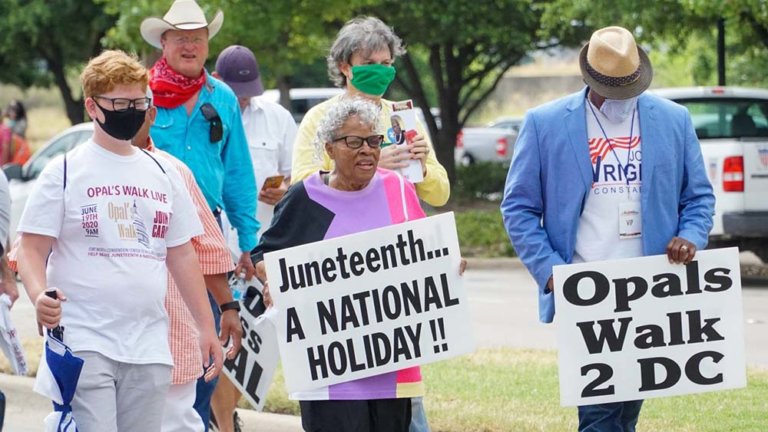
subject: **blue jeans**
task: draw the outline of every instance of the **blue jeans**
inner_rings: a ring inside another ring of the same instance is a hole
[[[2,431],[4,422],[5,409],[6,405],[6,401],[4,393],[0,390],[0,431]]]
[[[423,397],[413,397],[411,400],[411,422],[409,428],[409,432],[431,432],[427,421],[426,414],[423,403]]]
[[[582,406],[578,406],[579,422],[579,432],[635,432],[636,425],[638,420],[643,401],[631,401],[601,404]]]
[[[200,377],[197,382],[196,389],[196,397],[194,407],[202,420],[206,431],[207,432],[210,420],[210,413],[211,415],[210,404],[211,398],[218,381],[218,376],[209,382],[205,382],[204,378]],[[209,300],[212,310],[217,334],[221,332],[220,321],[221,313],[213,297],[208,293]]]

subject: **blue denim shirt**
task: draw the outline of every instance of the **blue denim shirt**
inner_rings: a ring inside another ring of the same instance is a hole
[[[207,80],[200,92],[193,111],[188,116],[184,105],[171,109],[158,107],[158,114],[150,132],[153,141],[157,148],[168,152],[185,163],[190,168],[212,211],[225,210],[232,225],[237,229],[240,249],[248,252],[256,246],[256,235],[260,224],[255,218],[257,197],[256,182],[236,97],[230,88],[207,73]],[[223,125],[223,138],[214,144],[210,140],[210,124],[199,108],[208,101],[216,108]]]

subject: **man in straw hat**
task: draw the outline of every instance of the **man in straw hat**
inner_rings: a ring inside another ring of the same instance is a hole
[[[652,80],[653,70],[647,55],[636,43],[631,33],[622,27],[608,27],[596,31],[580,54],[581,72],[587,87],[577,93],[533,109],[527,113],[516,144],[515,153],[507,178],[501,209],[506,229],[517,252],[539,286],[539,317],[542,322],[552,322],[554,314],[552,267],[560,264],[666,254],[672,263],[690,263],[697,250],[706,246],[714,209],[714,198],[690,116],[685,108],[645,92]],[[579,431],[634,431],[643,401],[628,401],[579,407]]]
[[[237,231],[242,254],[235,271],[249,279],[255,273],[249,252],[255,247],[259,225],[254,216],[256,212],[256,188],[253,170],[236,97],[230,88],[210,75],[203,67],[208,55],[208,41],[220,30],[223,20],[223,13],[219,10],[210,22],[206,20],[204,12],[194,0],[175,0],[163,18],[149,17],[142,22],[140,29],[143,38],[151,45],[162,50],[162,56],[150,71],[150,85],[158,111],[150,134],[157,148],[168,152],[189,166],[211,209],[217,218],[223,210]],[[216,317],[221,312],[221,335],[227,335],[240,326],[238,313],[239,303],[233,302],[229,293],[229,299],[218,306],[211,296],[211,305]],[[195,407],[207,431],[210,414],[210,398],[217,381],[205,382],[199,379],[196,394]]]

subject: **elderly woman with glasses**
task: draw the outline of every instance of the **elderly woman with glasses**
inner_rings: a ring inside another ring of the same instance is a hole
[[[272,225],[264,234],[253,255],[258,277],[265,278],[263,255],[268,252],[383,227],[425,217],[414,187],[395,172],[378,167],[384,136],[379,133],[379,108],[364,98],[343,99],[332,105],[318,127],[317,151],[325,153],[334,163],[330,171],[319,170],[291,188],[277,205]],[[342,431],[408,431],[411,420],[411,397],[421,397],[424,391],[419,366],[292,395],[293,399],[300,399],[303,428],[308,431],[325,430]],[[271,298],[265,288],[265,302],[271,305]]]
[[[351,20],[340,30],[327,58],[329,75],[336,85],[344,89],[343,93],[315,106],[307,112],[302,121],[294,144],[291,181],[296,183],[312,175],[319,169],[331,170],[335,161],[327,154],[315,158],[314,143],[320,121],[331,107],[346,99],[361,97],[371,101],[378,109],[379,124],[375,132],[383,134],[392,114],[391,102],[382,98],[395,76],[394,60],[405,52],[400,38],[396,36],[390,27],[376,17],[360,17]],[[418,133],[410,143],[402,145],[389,145],[382,149],[379,155],[379,167],[391,169],[408,167],[408,161],[413,159],[421,161],[424,180],[415,185],[418,197],[434,207],[444,205],[449,197],[449,184],[446,172],[435,157],[426,129],[420,123],[417,128]]]

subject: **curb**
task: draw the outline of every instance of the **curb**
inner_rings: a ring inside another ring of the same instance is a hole
[[[521,269],[525,268],[520,259],[516,257],[512,258],[484,258],[466,257],[467,263],[467,271],[476,270],[488,270],[507,271]]]
[[[0,387],[6,396],[5,430],[20,432],[42,431],[43,420],[52,410],[52,406],[49,400],[33,391],[34,378],[0,373]],[[297,416],[259,412],[249,409],[243,409],[237,408],[238,413],[243,422],[243,432],[302,432],[301,418]]]

